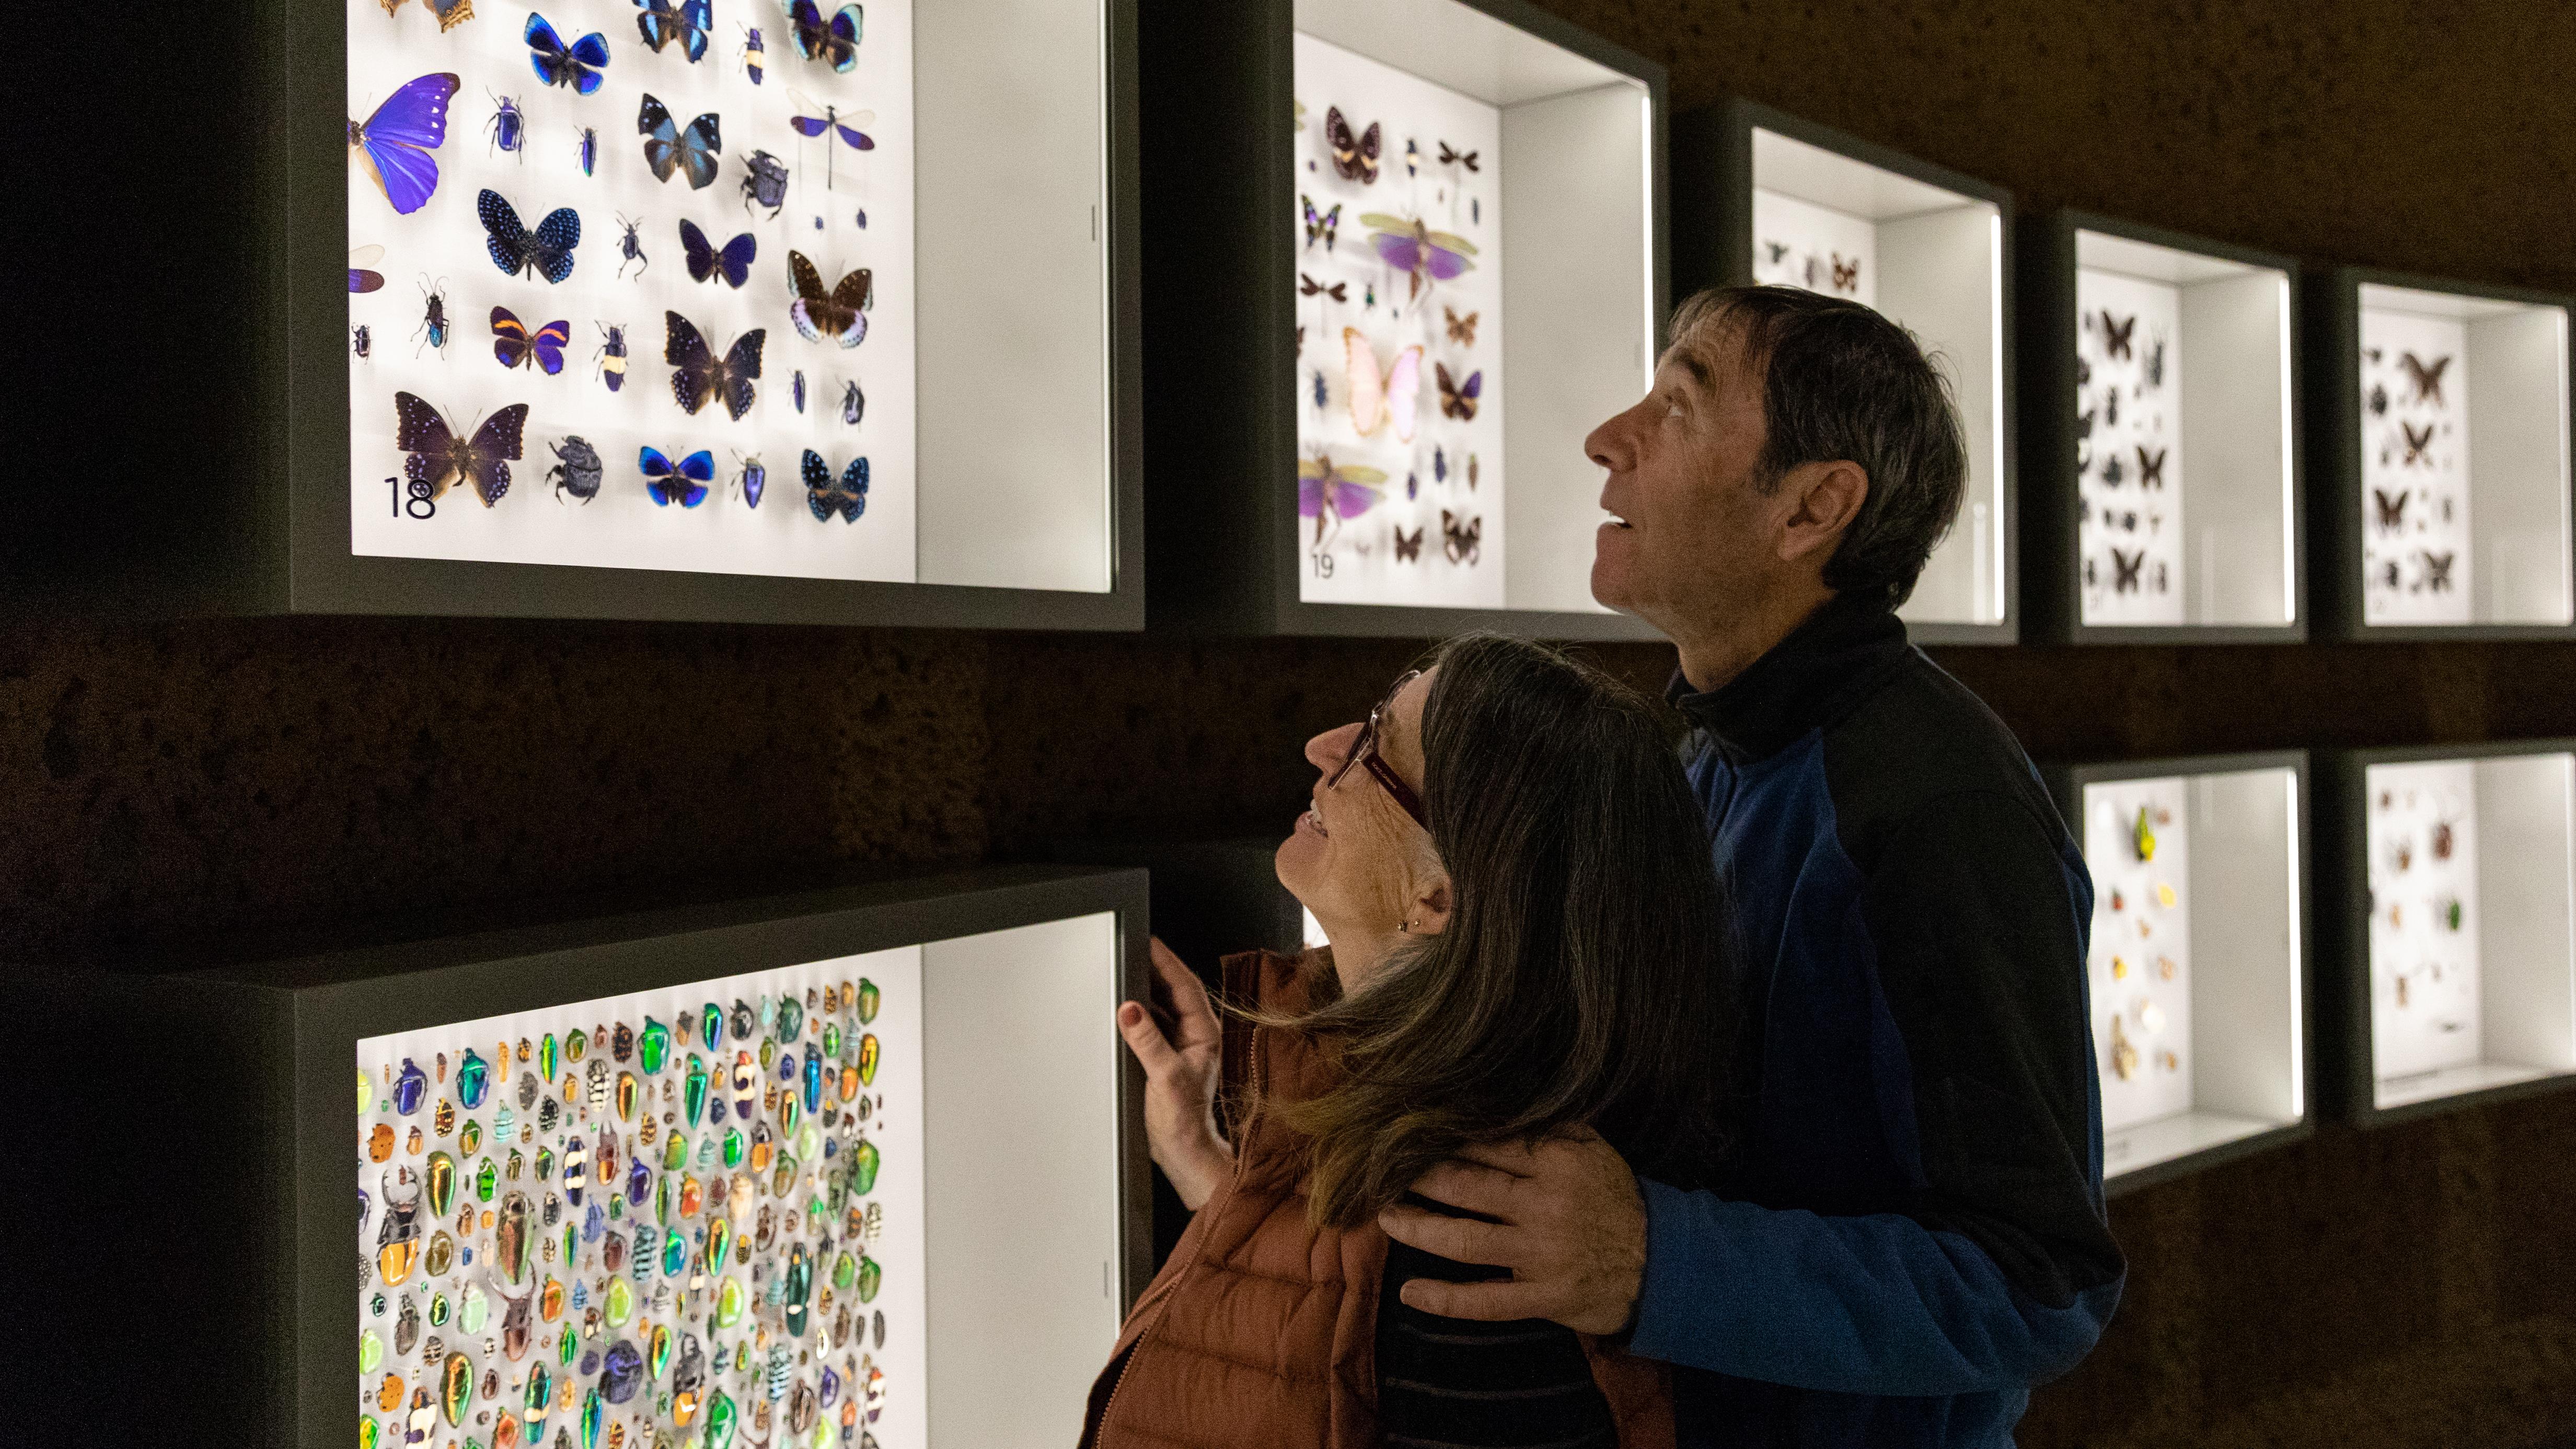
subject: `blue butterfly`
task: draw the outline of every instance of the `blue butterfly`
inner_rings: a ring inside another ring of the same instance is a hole
[[[853,459],[836,481],[822,455],[808,448],[802,455],[802,479],[809,492],[809,506],[817,520],[827,522],[837,514],[847,523],[855,523],[865,510],[870,470],[868,459],[864,455]]]
[[[562,283],[574,270],[574,254],[581,232],[577,211],[565,206],[548,214],[532,232],[525,227],[512,204],[488,187],[480,192],[477,212],[487,232],[487,248],[498,269],[513,276],[535,273],[551,283]]]
[[[699,114],[685,129],[676,126],[665,105],[650,93],[643,95],[639,109],[638,132],[645,136],[644,157],[657,180],[666,182],[676,169],[686,168],[691,189],[702,189],[714,182],[717,172],[717,157],[722,151],[719,117],[714,113]]]
[[[638,16],[639,30],[647,44],[657,53],[676,40],[681,44],[686,57],[692,64],[702,59],[706,51],[712,23],[711,0],[661,0],[634,0],[637,7],[645,13]]]
[[[703,232],[691,221],[684,219],[677,224],[689,272],[693,280],[704,282],[719,276],[737,290],[746,284],[756,253],[756,240],[750,232],[739,234],[720,249],[713,246]]]
[[[814,0],[792,0],[787,11],[797,51],[808,60],[823,60],[837,72],[847,73],[854,68],[863,28],[863,9],[857,4],[843,4],[826,22]]]
[[[393,92],[364,122],[349,121],[346,138],[353,154],[366,162],[370,176],[398,213],[408,215],[422,208],[435,192],[440,173],[429,153],[444,144],[449,104],[462,83],[453,72],[419,76]]]
[[[594,94],[605,81],[601,72],[611,57],[604,36],[594,31],[566,46],[543,16],[531,11],[523,36],[531,51],[531,63],[540,82],[552,86],[573,86],[580,95]]]
[[[675,465],[660,450],[647,446],[640,450],[639,464],[657,507],[677,502],[682,508],[695,508],[705,499],[714,476],[714,465],[711,451],[702,449],[686,456]]]

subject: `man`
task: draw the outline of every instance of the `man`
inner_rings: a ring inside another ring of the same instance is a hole
[[[2089,1350],[2114,1308],[2125,1271],[2102,1214],[2100,1117],[2083,968],[2092,889],[2080,856],[2016,741],[1977,699],[1910,646],[1895,614],[1964,493],[1964,445],[1944,384],[1907,333],[1860,304],[1777,287],[1711,290],[1681,307],[1648,398],[1596,429],[1586,448],[1608,471],[1592,586],[1598,600],[1652,622],[1679,646],[1672,698],[1695,726],[1690,767],[1719,869],[1734,891],[1749,969],[1745,1133],[1720,1194],[1640,1180],[1597,1138],[1478,1153],[1426,1175],[1415,1190],[1490,1223],[1398,1206],[1381,1219],[1391,1236],[1451,1259],[1510,1267],[1509,1282],[1406,1284],[1405,1303],[1454,1318],[1551,1318],[1671,1364],[1683,1444],[1838,1446],[2008,1446],[2032,1386],[2064,1372]]]

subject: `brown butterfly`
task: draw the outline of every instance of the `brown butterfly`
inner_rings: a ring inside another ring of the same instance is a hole
[[[2401,422],[2401,428],[2405,437],[2406,451],[2402,466],[2410,466],[2421,460],[2429,467],[2433,465],[2429,457],[2429,447],[2435,432],[2434,425],[2427,423],[2420,434],[2413,425]]]
[[[2437,555],[2427,551],[2419,551],[2425,570],[2422,586],[2428,592],[2443,592],[2452,587],[2450,572],[2456,559],[2456,551],[2446,552]]]
[[[2403,528],[2403,510],[2411,495],[2411,489],[2403,489],[2393,498],[2384,490],[2374,489],[2378,524],[2382,529],[2397,530]]]
[[[1482,381],[1481,370],[1471,373],[1463,384],[1456,383],[1443,364],[1434,364],[1443,415],[1463,421],[1473,421],[1478,408]]]
[[[1462,524],[1452,512],[1443,509],[1444,552],[1450,563],[1473,565],[1480,562],[1482,521],[1480,516]]]
[[[1337,172],[1345,179],[1372,185],[1377,178],[1381,148],[1381,126],[1373,121],[1364,133],[1355,136],[1338,107],[1327,107],[1326,136]]]
[[[1861,270],[1862,260],[1856,256],[1846,263],[1839,253],[1834,253],[1831,258],[1832,278],[1834,290],[1857,292],[1857,280]]]
[[[2115,591],[2123,593],[2137,591],[2140,586],[2140,570],[2146,559],[2146,552],[2142,549],[2132,556],[2115,547],[2110,550],[2116,568]]]
[[[1425,534],[1424,528],[1417,526],[1409,540],[1400,527],[1392,529],[1396,558],[1400,561],[1418,561]]]
[[[1450,341],[1463,347],[1473,347],[1480,313],[1472,312],[1462,319],[1451,309],[1444,305],[1447,333]]]
[[[865,313],[872,289],[872,270],[863,268],[848,272],[827,292],[815,265],[799,252],[791,250],[788,257],[792,283],[798,297],[791,303],[791,318],[799,335],[809,341],[835,340],[844,348],[855,347],[866,337],[867,325]]]
[[[2453,359],[2451,355],[2444,355],[2427,364],[2410,351],[2401,355],[2400,363],[2410,376],[2418,402],[2428,401],[2443,406],[2442,378]]]
[[[2139,488],[2164,486],[2161,471],[2170,450],[2159,450],[2151,456],[2142,445],[2135,448],[2139,466]]]
[[[1478,160],[1480,152],[1476,151],[1459,152],[1443,139],[1439,144],[1440,151],[1439,164],[1444,165],[1459,164],[1472,173],[1480,171]]]
[[[2135,314],[2122,323],[2106,309],[2101,312],[2105,339],[2105,355],[2109,358],[2133,358],[2132,337],[2138,319]]]

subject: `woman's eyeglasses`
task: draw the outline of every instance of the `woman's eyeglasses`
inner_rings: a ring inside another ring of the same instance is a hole
[[[1399,678],[1380,702],[1372,708],[1363,727],[1342,764],[1326,782],[1326,789],[1337,788],[1355,765],[1364,765],[1400,808],[1427,831],[1430,827],[1420,797],[1386,762],[1377,748],[1384,716],[1394,699],[1423,672],[1416,669]]]

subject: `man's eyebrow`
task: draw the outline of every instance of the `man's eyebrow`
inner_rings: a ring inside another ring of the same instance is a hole
[[[1685,346],[1672,349],[1667,355],[1667,360],[1679,363],[1690,376],[1697,387],[1704,393],[1713,391],[1716,383],[1715,370],[1692,349]]]

